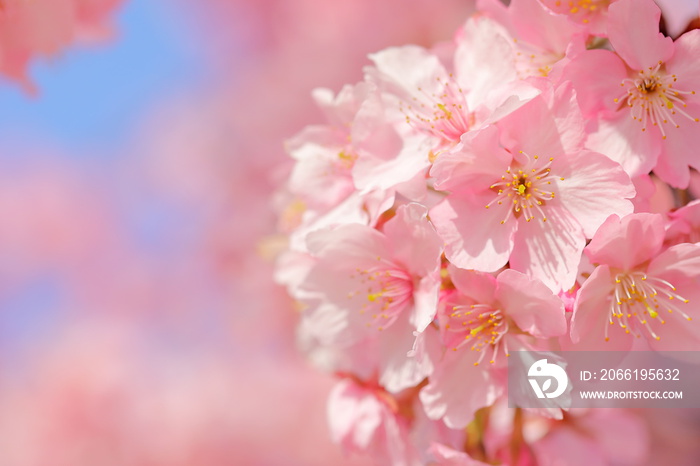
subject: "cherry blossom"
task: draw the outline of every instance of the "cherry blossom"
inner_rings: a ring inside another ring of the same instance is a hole
[[[664,221],[662,215],[640,213],[623,217],[611,216],[600,228],[584,252],[597,267],[583,285],[578,295],[571,324],[571,338],[578,349],[594,349],[627,350],[631,348],[634,338],[644,338],[654,350],[695,350],[700,344],[700,329],[693,317],[696,311],[690,303],[700,299],[700,245],[681,243],[662,251],[665,234]]]
[[[567,67],[564,77],[574,84],[584,115],[592,118],[587,128],[590,134],[587,146],[616,160],[633,176],[645,174],[652,170],[665,181],[675,187],[687,188],[689,181],[689,168],[700,165],[692,155],[698,144],[700,109],[696,89],[700,83],[700,73],[695,56],[700,35],[699,31],[690,31],[675,41],[658,33],[660,11],[652,0],[619,0],[609,7],[609,40],[615,51],[590,50],[577,56]],[[634,28],[629,27],[630,22],[635,24]]]
[[[529,348],[527,337],[545,338],[560,336],[566,332],[563,303],[546,286],[513,270],[505,270],[495,278],[488,274],[449,268],[450,276],[455,289],[443,297],[438,308],[438,320],[445,353],[437,364],[428,384],[421,392],[421,397],[429,417],[443,419],[450,428],[461,428],[468,424],[477,409],[493,404],[505,389],[504,367],[510,351]]]
[[[342,379],[333,394],[328,416],[335,440],[347,450],[367,452],[382,464],[478,465],[483,464],[639,464],[648,458],[646,420],[622,409],[607,412],[568,410],[558,401],[543,409],[506,408],[509,354],[518,350],[696,350],[700,344],[692,303],[700,298],[700,247],[694,185],[687,191],[693,168],[700,168],[695,152],[700,106],[694,92],[700,73],[696,31],[689,32],[674,40],[659,33],[660,9],[650,0],[511,0],[477,0],[477,13],[466,20],[450,41],[429,48],[416,45],[395,46],[370,54],[362,83],[342,88],[336,97],[328,89],[314,92],[329,122],[306,128],[286,146],[296,163],[288,182],[276,198],[289,247],[278,259],[277,280],[288,288],[299,309],[298,344],[313,365]],[[595,428],[601,423],[629,434],[623,443]],[[618,442],[634,452],[615,451]]]
[[[435,188],[452,191],[441,204],[431,209],[431,217],[439,233],[446,243],[446,257],[458,267],[494,272],[509,262],[512,268],[535,276],[556,291],[569,289],[573,284],[585,242],[610,213],[626,214],[632,212],[632,205],[627,199],[633,197],[633,185],[619,166],[606,157],[582,148],[583,136],[582,123],[569,88],[561,88],[555,93],[536,98],[494,125],[465,137],[460,151],[438,158],[431,172],[436,178]]]

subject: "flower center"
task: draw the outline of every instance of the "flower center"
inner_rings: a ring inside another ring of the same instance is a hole
[[[405,271],[388,262],[370,269],[357,269],[355,274],[349,276],[355,284],[355,290],[348,293],[348,299],[356,300],[359,307],[359,312],[366,320],[365,326],[370,327],[375,326],[380,331],[393,323],[412,298],[413,290],[413,281],[411,276]]]
[[[650,124],[659,128],[663,139],[666,139],[666,129],[664,125],[672,124],[674,128],[680,128],[678,121],[679,117],[695,122],[700,121],[683,110],[687,105],[684,99],[689,95],[694,95],[696,91],[679,90],[673,87],[677,79],[676,75],[670,75],[661,69],[662,61],[654,67],[650,67],[645,70],[640,70],[637,78],[627,78],[622,81],[621,86],[625,87],[625,93],[619,97],[614,99],[615,103],[625,101],[631,112],[633,119],[640,122],[644,132]]]
[[[482,362],[490,348],[491,350],[490,364],[494,364],[503,336],[509,331],[509,324],[502,311],[483,304],[473,304],[469,305],[457,305],[453,306],[447,322],[444,326],[445,330],[450,333],[447,344],[455,351],[461,347],[471,345],[470,349],[480,354],[478,361],[474,363],[475,366]],[[508,357],[508,352],[505,340],[503,340],[504,351]]]
[[[469,113],[463,90],[454,80],[450,73],[448,80],[437,77],[439,92],[429,93],[419,86],[418,91],[419,96],[413,97],[411,103],[405,106],[401,104],[400,108],[408,123],[420,131],[427,133],[441,140],[438,148],[449,147],[460,141],[461,135],[467,132],[474,123],[474,115]]]
[[[679,315],[689,321],[693,320],[682,309],[690,301],[676,293],[676,288],[670,283],[659,278],[649,277],[644,272],[627,272],[616,274],[614,282],[614,297],[610,307],[609,321],[610,325],[618,324],[627,333],[639,337],[642,330],[646,331],[654,340],[661,340],[653,329],[652,322],[666,324],[662,314],[666,313]],[[609,341],[608,334],[608,326],[605,326],[605,341]]]
[[[544,223],[547,219],[544,208],[547,202],[555,198],[555,194],[551,186],[556,177],[551,172],[550,167],[555,158],[550,157],[546,162],[542,162],[540,157],[536,155],[532,157],[527,156],[529,162],[520,168],[509,167],[499,182],[492,184],[489,188],[498,194],[490,203],[484,206],[488,209],[495,205],[511,204],[511,208],[506,211],[506,217],[499,223],[504,224],[513,214],[517,218],[524,217],[527,223],[536,217],[541,218]],[[562,182],[565,178],[559,178]]]

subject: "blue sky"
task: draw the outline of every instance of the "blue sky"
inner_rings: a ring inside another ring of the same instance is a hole
[[[16,84],[0,81],[0,137],[4,141],[40,140],[61,148],[61,152],[77,156],[104,153],[104,147],[117,147],[128,138],[143,112],[163,96],[189,85],[201,77],[203,65],[196,52],[197,42],[191,39],[193,30],[186,31],[183,17],[178,17],[171,0],[129,0],[121,8],[117,16],[119,36],[107,44],[71,47],[62,54],[51,60],[39,60],[32,65],[31,74],[40,90],[40,95],[36,98],[26,95]]]

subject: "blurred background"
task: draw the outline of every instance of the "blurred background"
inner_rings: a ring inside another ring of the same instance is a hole
[[[282,142],[307,124],[322,120],[309,94],[318,85],[337,91],[344,84],[360,80],[367,53],[392,45],[416,43],[428,46],[450,37],[472,9],[471,0],[443,0],[438,8],[431,0],[402,0],[334,2],[315,0],[203,0],[101,1],[109,4],[108,15],[82,29],[70,44],[44,46],[36,57],[21,57],[0,84],[0,412],[0,466],[204,465],[304,465],[363,464],[362,459],[346,459],[328,439],[324,404],[333,379],[308,367],[294,349],[294,307],[271,279],[272,259],[277,241],[270,197],[290,168]],[[46,11],[41,20],[53,21],[56,17]]]

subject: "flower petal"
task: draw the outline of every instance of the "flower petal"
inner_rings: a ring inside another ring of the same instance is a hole
[[[677,128],[668,124],[664,125],[667,138],[663,141],[664,145],[657,164],[654,168],[654,172],[663,180],[674,187],[684,189],[688,187],[690,180],[690,172],[688,167],[700,168],[700,161],[697,156],[697,149],[700,145],[700,121],[693,121],[675,114]],[[696,102],[687,104],[682,110],[694,118],[700,117],[700,103]]]
[[[585,250],[586,254],[592,263],[604,264],[623,270],[630,270],[637,265],[649,260],[658,254],[663,244],[665,233],[663,217],[659,214],[637,213],[626,216],[621,219],[616,215],[612,215],[602,224]]]
[[[576,91],[578,102],[585,116],[592,116],[604,109],[615,110],[619,106],[614,101],[615,97],[619,97],[621,88],[620,84],[628,75],[623,61],[615,53],[605,50],[591,50],[582,53],[573,59],[564,69],[564,78],[572,82]]]
[[[494,81],[503,85],[517,79],[516,69],[513,65],[514,55],[514,50],[502,32],[502,28],[497,23],[486,17],[471,17],[457,38],[457,48],[455,52],[455,73],[462,88],[468,91],[467,102],[470,108],[475,109],[486,100],[488,95],[498,90],[500,86],[493,86]]]
[[[436,189],[445,190],[464,190],[465,187],[474,186],[488,187],[492,182],[500,179],[507,169],[512,160],[512,156],[499,145],[499,132],[496,126],[491,125],[479,130],[466,133],[462,138],[461,144],[453,150],[438,157],[429,174],[434,177]]]
[[[585,239],[581,227],[569,211],[563,208],[555,206],[547,207],[547,222],[538,219],[528,222],[521,218],[514,239],[513,251],[510,260],[510,265],[512,269],[520,271],[540,280],[553,291],[557,292],[571,288],[575,281],[582,251],[585,245]]]
[[[488,369],[473,365],[476,360],[476,352],[465,350],[464,351],[448,352],[441,363],[435,369],[430,379],[429,384],[422,389],[419,396],[428,417],[435,420],[442,419],[448,427],[455,429],[464,428],[473,418],[476,411],[481,408],[493,404],[504,391],[502,385],[493,383]]]
[[[564,306],[562,301],[556,296],[540,281],[532,279],[521,273],[511,269],[506,269],[497,276],[498,286],[496,297],[503,307],[502,309],[509,317],[513,319],[520,329],[538,338],[546,338],[563,335],[567,329]]]
[[[380,371],[379,383],[389,392],[396,393],[408,388],[415,386],[432,373],[433,367],[432,362],[428,356],[429,350],[414,351],[416,340],[413,327],[407,318],[399,318],[393,325],[383,331],[378,336],[378,353],[374,355],[377,359]],[[439,346],[439,336],[436,330],[425,336],[432,338],[421,338],[421,345]]]
[[[596,268],[580,289],[574,307],[574,311],[571,321],[570,333],[573,344],[572,350],[595,350],[626,351],[631,348],[633,341],[633,336],[624,332],[617,324],[609,325],[610,302],[614,287],[613,281],[609,267],[604,265]],[[608,341],[605,340],[605,330],[608,326]]]
[[[615,50],[632,69],[640,70],[657,65],[659,61],[666,62],[673,53],[673,41],[659,32],[659,23],[661,12],[657,5],[651,0],[619,0],[609,6],[608,35],[609,39]]]
[[[512,249],[513,237],[518,224],[512,214],[504,224],[500,224],[501,219],[505,219],[510,205],[494,205],[486,210],[485,205],[494,199],[494,193],[489,192],[455,194],[447,197],[430,211],[430,217],[438,233],[445,243],[445,254],[450,261],[460,268],[473,269],[488,272],[494,272],[506,264]]]
[[[460,293],[472,299],[478,303],[490,305],[494,303],[497,285],[497,281],[493,275],[472,270],[459,269],[451,264],[448,268],[451,281]]]
[[[557,159],[551,169],[565,180],[557,183],[559,200],[564,207],[574,216],[581,226],[587,238],[591,238],[599,227],[609,215],[615,214],[623,216],[633,212],[633,206],[630,200],[635,196],[635,189],[629,177],[624,171],[620,165],[601,154],[588,151],[583,151],[567,155],[560,167]]]
[[[424,206],[414,202],[398,207],[396,215],[387,222],[384,227],[384,232],[393,251],[392,257],[394,261],[402,265],[412,274],[423,277],[437,271],[440,265],[440,257],[442,253],[442,241],[427,218],[428,209]]]

